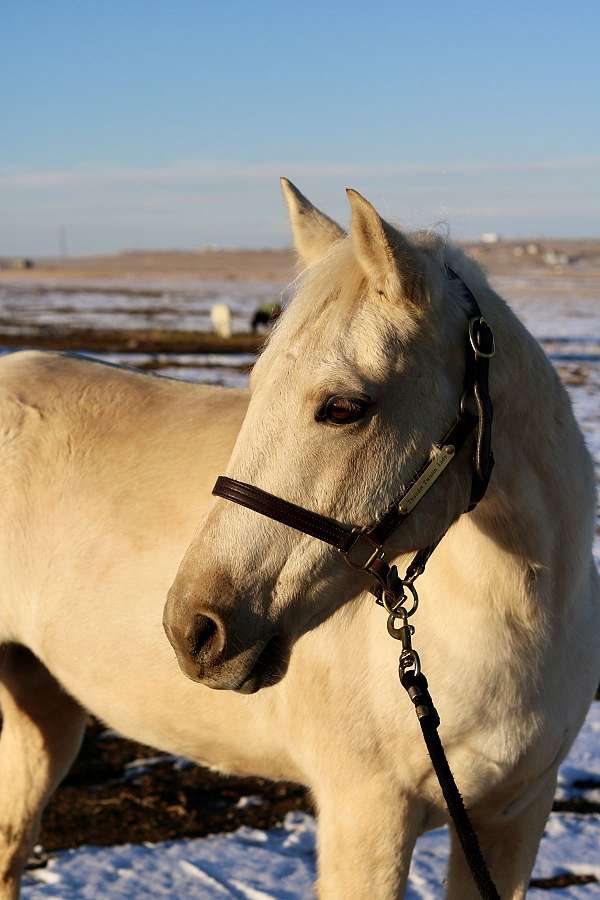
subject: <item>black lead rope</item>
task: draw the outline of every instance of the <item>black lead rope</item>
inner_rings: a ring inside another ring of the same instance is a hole
[[[415,628],[407,621],[417,610],[419,599],[413,582],[424,572],[428,561],[444,534],[428,546],[417,551],[402,580],[398,575],[397,569],[386,562],[383,545],[388,538],[406,519],[473,434],[476,439],[473,453],[470,500],[467,511],[472,511],[485,494],[494,463],[491,445],[492,406],[488,385],[489,361],[495,354],[494,338],[473,294],[457,273],[448,268],[448,278],[460,282],[469,310],[464,384],[457,419],[439,442],[433,445],[431,454],[415,475],[407,490],[388,507],[373,525],[366,527],[350,527],[334,519],[313,512],[253,486],[224,476],[218,477],[213,493],[331,545],[341,552],[349,565],[377,578],[371,590],[378,604],[388,611],[387,630],[391,637],[402,642],[399,664],[400,681],[414,704],[430,759],[469,868],[483,900],[500,900],[500,896],[489,873],[478,840],[449,766],[438,732],[440,720],[428,690],[427,680],[421,670],[420,659],[410,640]]]
[[[387,568],[385,587],[375,586],[372,590],[378,604],[385,607],[389,614],[387,629],[390,636],[402,642],[402,649],[399,660],[399,674],[400,682],[414,705],[429,756],[468,866],[474,881],[483,900],[501,900],[486,863],[476,834],[447,760],[439,734],[440,718],[429,693],[427,680],[421,669],[420,659],[411,641],[414,630],[408,621],[418,607],[418,596],[414,587],[414,580],[423,572],[428,558],[436,547],[432,546],[418,553],[410,565],[404,579],[400,579],[395,565]],[[408,610],[404,605],[408,598],[413,602]],[[420,554],[427,554],[427,558],[422,558]]]
[[[469,868],[481,896],[485,900],[500,900],[500,896],[491,877],[481,850],[477,836],[474,830],[448,763],[438,732],[440,720],[428,690],[427,680],[423,674],[410,671],[401,675],[401,682],[414,705],[430,758]]]

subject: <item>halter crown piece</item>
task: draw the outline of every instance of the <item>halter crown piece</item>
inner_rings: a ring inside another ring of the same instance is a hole
[[[390,504],[371,526],[352,527],[294,504],[249,484],[223,476],[218,477],[212,493],[320,540],[336,548],[350,566],[376,578],[370,592],[388,613],[387,632],[402,643],[399,665],[400,680],[414,705],[433,765],[468,864],[481,896],[487,900],[500,900],[482,855],[478,841],[451,773],[437,731],[440,721],[428,691],[427,682],[421,670],[420,658],[411,641],[414,627],[407,622],[419,605],[414,582],[425,570],[427,562],[446,532],[434,542],[416,552],[402,580],[395,565],[390,566],[385,557],[384,543],[407,519],[473,434],[475,438],[473,451],[470,499],[466,512],[472,511],[485,494],[494,464],[491,442],[493,409],[489,391],[489,363],[495,352],[494,336],[471,290],[454,270],[447,267],[448,280],[460,282],[469,310],[464,383],[457,416],[452,426],[431,449],[429,457],[418,470],[407,490]]]

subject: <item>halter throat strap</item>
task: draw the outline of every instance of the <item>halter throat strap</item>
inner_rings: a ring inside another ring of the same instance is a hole
[[[375,576],[380,584],[386,583],[390,569],[383,559],[383,545],[394,531],[406,520],[475,431],[475,445],[472,458],[472,480],[468,511],[472,510],[485,494],[494,462],[491,446],[492,404],[489,392],[489,362],[495,352],[494,337],[471,290],[454,270],[448,269],[448,279],[460,282],[469,311],[464,384],[458,414],[452,426],[432,448],[429,457],[419,469],[403,494],[394,500],[370,527],[353,527],[290,502],[249,484],[224,476],[219,476],[212,491],[214,495],[233,502],[315,538],[338,549],[350,565]],[[418,552],[409,568],[413,581],[421,572],[440,539]]]

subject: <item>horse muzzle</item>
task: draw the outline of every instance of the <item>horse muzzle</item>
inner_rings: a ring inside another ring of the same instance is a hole
[[[227,604],[222,610],[202,605],[179,593],[176,582],[169,594],[163,617],[163,626],[176,655],[181,670],[190,679],[217,690],[231,690],[243,693],[254,693],[260,689],[278,683],[286,673],[290,655],[290,640],[270,629],[265,636],[265,621],[246,613],[240,604]]]

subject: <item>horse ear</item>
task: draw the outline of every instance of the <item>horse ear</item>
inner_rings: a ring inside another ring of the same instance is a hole
[[[388,296],[397,296],[399,292],[413,299],[423,276],[423,265],[417,251],[399,231],[382,219],[374,207],[359,193],[352,189],[346,189],[352,212],[351,233],[355,254],[366,275],[373,283],[379,292]]]
[[[311,204],[309,200],[287,178],[280,178],[281,187],[288,209],[289,217],[296,250],[302,265],[309,265],[321,259],[333,243],[345,236],[344,230],[335,222]]]

